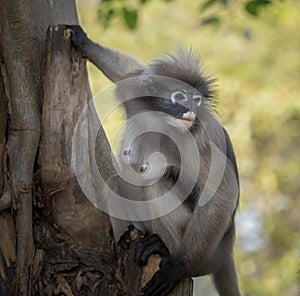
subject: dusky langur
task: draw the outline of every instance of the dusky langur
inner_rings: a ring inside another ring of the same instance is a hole
[[[142,290],[142,294],[148,296],[166,296],[183,277],[211,275],[220,296],[240,296],[233,254],[233,246],[235,235],[234,218],[239,198],[239,181],[235,156],[228,134],[216,118],[214,105],[215,101],[214,80],[205,75],[201,68],[199,55],[192,51],[178,50],[177,55],[167,55],[145,66],[129,55],[110,49],[92,42],[79,26],[69,26],[72,32],[71,40],[75,47],[107,76],[112,82],[116,83],[116,96],[123,104],[127,118],[126,126],[120,154],[121,174],[110,179],[110,186],[114,192],[130,203],[108,205],[108,211],[122,211],[120,215],[110,215],[116,242],[120,239],[129,224],[134,224],[138,229],[149,233],[137,243],[135,254],[135,262],[141,266],[147,265],[147,258],[155,252],[162,256],[160,268]],[[105,196],[106,202],[110,203],[111,189]]]

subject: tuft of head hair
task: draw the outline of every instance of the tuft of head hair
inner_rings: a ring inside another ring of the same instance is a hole
[[[182,81],[190,85],[199,91],[202,95],[213,103],[216,94],[215,85],[216,79],[210,77],[205,74],[201,66],[201,59],[199,54],[192,49],[186,50],[179,46],[175,55],[167,53],[166,56],[155,60],[146,68],[143,74],[158,75],[165,76],[177,79]]]

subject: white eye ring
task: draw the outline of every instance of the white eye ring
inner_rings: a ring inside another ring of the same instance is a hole
[[[203,97],[200,95],[195,95],[193,96],[193,100],[196,104],[197,103],[198,106],[200,106],[202,102]]]
[[[177,91],[171,94],[171,99],[172,103],[181,102],[184,100],[184,101],[188,101],[187,100],[186,94],[185,94],[180,91]]]

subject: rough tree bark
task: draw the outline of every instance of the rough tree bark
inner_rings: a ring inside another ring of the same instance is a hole
[[[46,33],[48,26],[61,23],[74,24],[78,23],[74,1],[64,0],[55,1],[39,0],[3,0],[0,7],[0,212],[0,295],[137,295],[141,285],[151,276],[158,261],[154,258],[148,269],[140,270],[133,261],[134,239],[141,234],[132,232],[133,241],[127,250],[122,250],[117,260],[108,217],[90,204],[81,191],[71,166],[71,141],[75,124],[82,109],[89,100],[90,96],[85,63],[79,53],[72,48],[68,34],[64,27],[52,26],[48,32],[46,48]],[[105,180],[113,173],[110,157],[110,150],[104,131],[100,130],[97,139],[97,163]],[[187,280],[180,284],[172,295],[192,295],[191,281]],[[87,136],[91,127],[87,126]]]

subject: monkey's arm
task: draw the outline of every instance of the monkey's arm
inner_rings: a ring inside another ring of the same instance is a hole
[[[86,58],[87,58],[105,74],[112,82],[116,82],[126,78],[131,74],[138,74],[144,70],[144,66],[140,63],[134,58],[129,55],[107,48],[101,45],[97,44],[90,40],[80,26],[74,25],[67,26],[72,32],[71,40],[74,45],[82,54]]]

